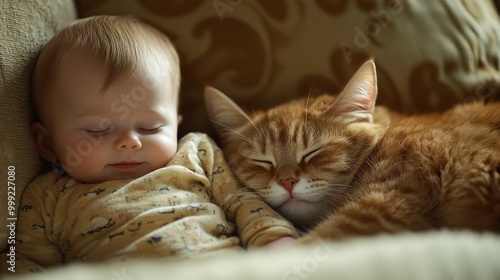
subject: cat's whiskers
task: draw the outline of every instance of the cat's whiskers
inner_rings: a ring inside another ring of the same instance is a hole
[[[258,135],[263,139],[261,140],[265,141],[264,137],[265,138],[264,134],[265,136],[264,129],[261,127],[256,125],[250,120],[249,120],[252,124],[254,128],[257,132],[257,136]],[[256,114],[252,106],[252,110],[254,119],[257,118]]]
[[[228,129],[223,129],[223,130],[231,132],[237,135],[245,141],[250,144],[252,144],[251,140],[242,134],[232,129],[226,128]]]
[[[332,203],[334,203],[345,196],[346,193],[345,192],[348,188],[350,186],[341,184],[342,185],[334,184],[335,188],[335,189],[330,188],[330,189],[323,194],[324,199]]]
[[[331,183],[327,183],[325,186],[327,189],[328,187],[328,193],[332,193],[333,192],[337,193],[338,192],[342,192],[348,189],[349,189],[350,186],[346,184]]]
[[[305,127],[307,127],[307,123],[308,107],[309,101],[312,90],[316,81],[317,77],[313,80],[313,82],[309,90],[306,101],[305,110]]]
[[[235,134],[239,136],[240,136],[240,138],[247,142],[247,143],[252,144],[252,142],[249,138],[238,132],[234,129],[226,125],[212,120],[213,122],[222,127],[223,127],[222,131],[227,131]]]
[[[246,118],[251,125],[252,125],[259,135],[262,135],[262,130],[259,129],[252,120],[252,119],[247,116],[247,118]],[[251,108],[255,119],[256,115],[256,114],[253,108],[253,107]]]
[[[349,184],[342,183],[338,183],[328,182],[326,184],[329,186],[344,187],[349,187]]]

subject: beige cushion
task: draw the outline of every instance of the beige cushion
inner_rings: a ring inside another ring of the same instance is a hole
[[[15,166],[15,202],[17,208],[23,190],[29,181],[39,172],[42,165],[30,137],[29,126],[33,119],[29,104],[29,80],[36,55],[42,45],[54,34],[55,30],[67,24],[76,17],[73,0],[25,0],[21,1],[0,1],[0,123],[0,183],[2,187],[0,194],[0,199],[2,207],[0,211],[0,220],[4,221],[7,214],[7,176],[8,166]],[[6,239],[9,233],[8,229],[5,225],[0,228],[0,248],[4,248],[6,244]]]
[[[429,280],[500,280],[500,267],[498,263],[500,256],[500,239],[498,235],[475,234],[468,232],[449,232],[443,231],[414,234],[388,235],[351,240],[338,243],[317,242],[305,247],[284,247],[271,250],[258,250],[243,254],[234,254],[220,251],[206,256],[178,261],[159,259],[93,264],[72,263],[60,269],[53,269],[43,273],[33,274],[16,274],[14,280],[56,280],[79,279],[104,280],[165,279],[207,279],[228,280],[245,279],[274,280],[278,279],[289,280],[365,279],[378,280],[422,279]]]
[[[407,112],[420,112],[447,108],[455,103],[490,95],[500,81],[500,21],[491,0],[410,1],[406,0],[374,1],[196,1],[96,0],[92,1],[76,0],[81,16],[100,14],[128,14],[137,16],[153,24],[171,36],[181,55],[183,72],[182,107],[185,121],[181,127],[181,134],[193,130],[207,131],[211,127],[204,110],[201,95],[203,85],[210,84],[227,93],[240,104],[259,109],[296,97],[307,95],[311,88],[314,95],[325,91],[335,93],[343,87],[358,66],[372,54],[377,62],[380,93],[378,103]]]

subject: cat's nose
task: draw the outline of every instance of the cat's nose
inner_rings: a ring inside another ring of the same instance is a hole
[[[293,177],[287,177],[289,178],[280,179],[278,183],[283,187],[289,192],[291,193],[294,187],[294,184],[298,182],[298,179],[297,179]]]

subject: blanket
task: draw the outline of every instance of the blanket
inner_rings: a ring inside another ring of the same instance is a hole
[[[138,258],[184,258],[214,252],[238,250],[242,247],[258,247],[284,236],[297,236],[294,227],[268,206],[254,193],[240,187],[227,166],[221,151],[207,135],[191,132],[180,141],[178,151],[172,160],[166,166],[137,179],[109,181],[97,184],[83,184],[67,176],[59,178],[52,172],[37,177],[26,189],[21,199],[17,229],[16,243],[14,244],[15,262],[10,264],[8,259],[1,262],[10,266],[1,271],[32,272],[42,272],[45,268],[73,262],[100,263],[108,261],[125,261]]]

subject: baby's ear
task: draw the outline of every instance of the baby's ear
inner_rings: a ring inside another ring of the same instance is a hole
[[[47,161],[52,163],[57,161],[57,156],[55,152],[53,147],[52,140],[47,130],[43,124],[39,122],[36,122],[31,125],[31,132],[33,139],[34,137],[36,147],[40,155]]]
[[[225,138],[226,134],[250,122],[250,119],[238,105],[220,91],[213,87],[207,86],[204,92],[205,103],[207,112],[211,120],[215,123],[214,125],[221,138]]]
[[[373,117],[374,109],[378,91],[377,86],[377,78],[375,65],[372,60],[367,60],[357,71],[353,76],[332,106],[327,111],[333,115],[346,117],[354,121],[360,121],[373,122]]]

